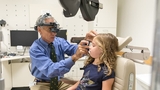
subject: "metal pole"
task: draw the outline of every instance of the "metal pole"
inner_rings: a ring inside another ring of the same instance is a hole
[[[150,90],[160,90],[160,0],[157,0],[156,3],[157,4],[156,7],[156,25],[155,29],[154,42],[153,57],[152,68],[151,83]]]

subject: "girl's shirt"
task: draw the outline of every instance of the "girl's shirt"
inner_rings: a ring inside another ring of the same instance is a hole
[[[107,76],[106,74],[106,70],[108,70],[108,68],[103,64],[99,65],[101,66],[101,69],[98,73],[98,66],[93,64],[88,64],[90,65],[87,65],[84,69],[83,77],[81,78],[80,83],[78,86],[76,90],[102,90],[102,82],[109,79],[114,78],[115,78],[115,73],[113,69],[111,75]]]

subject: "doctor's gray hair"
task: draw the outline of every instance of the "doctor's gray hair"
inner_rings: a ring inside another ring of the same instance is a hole
[[[36,22],[36,26],[38,26],[45,23],[45,19],[49,18],[53,18],[54,19],[51,15],[50,13],[45,13],[47,14],[41,15],[39,16]]]

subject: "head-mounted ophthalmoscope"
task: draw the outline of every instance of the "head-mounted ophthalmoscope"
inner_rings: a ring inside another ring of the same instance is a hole
[[[47,13],[45,14],[41,16],[40,15],[40,19],[39,17],[37,21],[39,23],[36,23],[36,27],[35,25],[34,29],[37,30],[37,27],[40,26],[52,26],[50,29],[51,33],[52,32],[58,33],[60,29],[60,26],[54,18],[54,21],[56,22],[44,23],[44,20],[48,17],[52,17],[50,13]]]
[[[54,22],[50,22],[52,23],[47,23],[49,24],[45,23],[40,24],[37,26],[52,26],[50,29],[51,33],[52,32],[58,33],[60,29],[60,25]]]

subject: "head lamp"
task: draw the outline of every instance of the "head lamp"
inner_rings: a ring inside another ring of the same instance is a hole
[[[48,23],[43,23],[37,26],[52,26],[50,29],[51,33],[52,32],[58,33],[60,29],[60,25],[54,22],[49,23],[47,24]]]
[[[36,25],[34,27],[35,30],[39,29],[36,27],[41,26],[51,26],[50,31],[53,32],[58,33],[60,29],[60,26],[57,22],[51,15],[50,13],[47,13],[43,15],[40,15],[36,22]],[[48,18],[53,18],[55,22],[45,23],[45,19]]]

